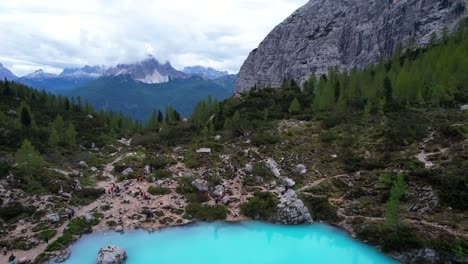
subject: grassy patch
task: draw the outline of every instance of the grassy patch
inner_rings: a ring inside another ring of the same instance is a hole
[[[319,220],[333,222],[338,221],[337,208],[329,203],[326,196],[321,196],[303,195],[298,196],[304,203],[309,210],[314,220]]]
[[[171,190],[169,188],[153,186],[149,186],[147,190],[147,192],[153,195],[163,195],[170,194],[171,192]]]
[[[188,204],[185,211],[186,211],[186,218],[191,219],[197,219],[210,221],[219,220],[225,219],[227,214],[226,209],[223,205],[218,205],[212,206],[204,205],[197,203],[191,203],[189,204]]]
[[[249,198],[247,202],[241,205],[241,212],[245,215],[251,217],[255,219],[268,219],[276,213],[277,209],[278,200],[273,193],[267,192],[255,192],[253,197]]]

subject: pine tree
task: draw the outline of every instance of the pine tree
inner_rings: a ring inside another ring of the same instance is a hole
[[[400,201],[405,192],[406,186],[403,175],[398,175],[396,180],[394,182],[392,187],[390,191],[390,195],[389,199],[385,205],[385,210],[384,214],[385,216],[385,220],[384,224],[389,228],[393,229],[398,233],[399,223]]]
[[[288,110],[290,114],[296,114],[300,112],[301,110],[301,106],[299,101],[296,96],[291,103],[289,108]]]
[[[65,144],[67,144],[69,146],[75,146],[76,144],[76,139],[77,133],[75,129],[75,128],[72,123],[70,123],[64,134],[64,138]]]
[[[70,110],[70,103],[68,98],[65,98],[65,100],[64,104],[65,110],[68,110],[66,111]]]
[[[34,147],[30,141],[24,140],[20,148],[16,153],[15,158],[18,165],[17,166],[19,170],[27,175],[32,175],[32,174],[46,165],[46,163],[43,158],[39,153]]]
[[[58,145],[60,141],[60,138],[58,134],[56,129],[53,126],[50,130],[50,132],[48,140],[48,144],[50,147],[54,147]]]
[[[387,103],[391,103],[393,100],[393,91],[391,81],[389,77],[387,76],[386,76],[383,83],[385,99]]]
[[[29,107],[24,100],[23,102],[22,100],[20,107],[20,120],[23,127],[23,128],[27,129],[31,128],[31,127],[33,123],[33,118]]]

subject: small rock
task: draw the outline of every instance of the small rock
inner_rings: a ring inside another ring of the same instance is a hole
[[[94,220],[94,216],[90,215],[92,214],[86,213],[84,216],[85,220],[88,222],[90,222]]]
[[[256,175],[255,180],[257,184],[262,184],[264,181],[263,177],[257,176]]]
[[[253,170],[253,166],[250,164],[246,164],[245,167],[244,171],[249,174],[252,174]]]
[[[291,179],[287,177],[281,177],[278,179],[281,184],[288,187],[293,187],[295,184],[294,180]]]
[[[131,168],[126,168],[122,173],[122,175],[127,176],[131,174],[132,172],[133,174],[133,169]]]
[[[216,186],[215,187],[213,193],[214,197],[218,197],[217,196],[219,197],[223,195],[224,191],[224,187],[222,185],[218,185]]]
[[[61,251],[57,257],[55,258],[55,262],[57,263],[61,263],[65,261],[70,257],[71,251],[68,249],[64,249],[66,250]]]
[[[216,140],[214,141],[220,141],[221,140],[221,136],[220,135],[216,135],[214,139]]]
[[[294,174],[299,175],[305,174],[307,171],[307,170],[306,166],[302,164],[297,164],[299,165],[296,165],[294,169],[292,171]]]
[[[60,216],[56,213],[52,213],[47,215],[47,219],[51,221],[52,222],[56,222],[60,221]]]
[[[123,232],[123,227],[121,225],[117,225],[119,226],[116,226],[114,230],[117,232]]]
[[[272,172],[275,177],[280,177],[280,173],[278,167],[278,165],[274,159],[269,158],[265,163],[268,169]]]
[[[80,167],[88,167],[87,163],[84,161],[80,161],[79,164]]]
[[[18,264],[25,264],[30,263],[30,260],[25,257],[23,257],[18,260]]]
[[[97,168],[93,166],[92,168],[91,166],[90,170],[93,172],[97,172],[99,170]]]
[[[197,149],[196,152],[199,153],[211,153],[211,148],[199,148],[201,149]]]

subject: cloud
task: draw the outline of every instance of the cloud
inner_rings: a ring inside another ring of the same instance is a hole
[[[307,2],[307,0],[200,0],[196,1],[178,0],[116,0],[112,1],[96,0],[65,1],[61,0],[17,0],[7,1],[0,6],[0,60],[15,73],[19,75],[27,74],[36,67],[56,71],[65,67],[76,67],[86,65],[112,65],[137,61],[151,54],[163,62],[169,61],[177,68],[198,64],[237,72],[250,51],[255,48],[274,26],[281,22],[296,9]]]

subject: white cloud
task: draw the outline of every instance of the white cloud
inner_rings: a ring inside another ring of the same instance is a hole
[[[76,1],[50,0],[17,0],[4,1],[0,7],[0,61],[18,75],[24,75],[36,67],[56,71],[64,67],[90,65],[112,65],[137,61],[144,58],[151,53],[162,62],[169,61],[177,68],[198,64],[237,72],[250,51],[256,47],[269,31],[308,0],[200,0],[196,1],[178,0],[112,0],[84,0]]]

